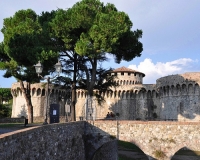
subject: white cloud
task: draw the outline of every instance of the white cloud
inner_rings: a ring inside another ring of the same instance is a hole
[[[169,75],[182,73],[186,72],[188,68],[190,68],[191,65],[192,67],[192,63],[197,62],[198,62],[197,60],[193,60],[189,58],[183,58],[179,59],[169,62],[161,62],[153,63],[151,59],[147,58],[142,62],[140,62],[140,64],[138,66],[134,65],[129,65],[128,69],[129,68],[142,72],[146,75],[144,78],[144,84],[152,84],[156,83],[156,79],[160,78],[161,77]]]

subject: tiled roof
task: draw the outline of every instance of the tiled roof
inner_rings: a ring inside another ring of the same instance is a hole
[[[123,67],[118,68],[112,71],[113,72],[127,72],[131,73],[129,72],[134,73],[139,73],[143,74],[144,77],[145,75],[145,74],[141,72],[134,70],[131,69],[123,66]]]

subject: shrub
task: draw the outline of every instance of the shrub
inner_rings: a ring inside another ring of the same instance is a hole
[[[154,154],[156,158],[161,159],[163,159],[165,157],[165,153],[161,150],[157,150],[152,153]]]
[[[11,114],[12,110],[10,106],[8,105],[0,104],[0,118],[12,117],[11,116]]]

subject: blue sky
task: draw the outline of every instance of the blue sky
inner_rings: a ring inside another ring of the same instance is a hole
[[[102,2],[115,4],[119,11],[123,11],[128,14],[133,23],[133,30],[138,29],[143,29],[143,36],[141,40],[143,44],[143,51],[141,57],[138,57],[129,62],[122,62],[119,64],[114,63],[112,56],[108,62],[103,63],[103,66],[117,68],[124,66],[137,70],[146,74],[144,78],[144,83],[151,84],[155,83],[157,79],[163,76],[188,72],[200,72],[200,1],[198,0],[146,0],[101,0]],[[57,8],[61,8],[65,9],[69,8],[79,0],[35,0],[33,1],[29,0],[8,0],[4,1],[0,1],[0,28],[3,28],[3,19],[14,15],[17,10],[32,8],[38,15],[43,11],[47,11],[56,10]],[[10,87],[16,80],[13,78],[6,79],[2,77],[4,71],[0,71],[0,87]],[[3,41],[3,36],[0,32],[0,42]]]

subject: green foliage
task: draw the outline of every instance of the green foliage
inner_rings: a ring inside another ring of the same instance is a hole
[[[0,104],[0,118],[12,117],[11,116],[12,109],[10,105],[8,105]]]
[[[55,46],[56,46],[53,37],[53,35],[49,26],[49,22],[54,16],[54,12],[48,13],[43,13],[39,17],[32,9],[20,10],[11,17],[4,19],[3,29],[1,30],[4,35],[4,41],[1,45],[0,50],[0,56],[2,56],[0,65],[0,69],[7,71],[3,76],[7,78],[12,76],[16,78],[20,82],[22,90],[25,90],[25,87],[23,85],[23,81],[29,82],[26,88],[26,95],[24,94],[28,107],[28,118],[30,123],[34,122],[33,121],[33,107],[31,102],[30,89],[30,83],[40,82],[39,81],[42,77],[38,77],[33,65],[39,62],[39,60],[43,63],[44,69],[42,74],[45,75],[49,74],[55,71],[54,65],[57,61],[58,57],[58,51]]]
[[[2,118],[7,117],[11,117],[12,108],[11,107],[12,103],[12,99],[11,90],[10,88],[0,88],[0,101],[1,99],[0,106],[0,117]],[[6,102],[6,104],[3,104],[3,102]]]
[[[142,35],[142,30],[131,31],[132,23],[127,14],[123,12],[118,11],[116,7],[112,4],[105,5],[98,0],[82,0],[74,5],[73,7],[67,10],[58,10],[55,17],[53,20],[52,26],[57,36],[59,36],[64,42],[67,49],[74,49],[76,53],[82,56],[86,56],[91,58],[98,57],[99,54],[105,53],[109,53],[114,55],[118,63],[122,60],[132,60],[134,57],[139,56],[142,51],[142,44],[138,40]]]
[[[6,70],[4,77],[9,77],[13,76],[17,79],[24,81],[31,82],[38,82],[39,80],[35,72],[33,65],[37,63],[40,59],[44,66],[44,74],[46,74],[50,71],[54,71],[52,66],[57,62],[58,52],[53,46],[54,42],[51,38],[51,33],[47,24],[49,23],[48,20],[51,19],[53,14],[49,13],[50,14],[43,13],[40,17],[31,9],[26,10],[20,10],[11,17],[4,19],[4,24],[2,30],[1,30],[4,35],[4,41],[1,45],[0,53],[1,61],[0,69]],[[49,15],[49,19],[48,18]]]
[[[109,71],[113,70],[111,68],[108,70],[102,68],[98,68],[96,72],[96,82],[94,86],[94,90],[93,95],[96,97],[98,104],[102,104],[104,101],[104,96],[100,93],[105,93],[110,94],[112,92],[111,87],[118,87],[118,85],[115,80],[118,77],[115,75],[111,75],[111,72]],[[87,90],[87,80],[84,76],[80,78],[78,82],[78,86],[79,88]],[[99,92],[96,92],[97,91]]]
[[[132,23],[129,17],[126,13],[118,11],[114,5],[109,3],[105,5],[98,0],[83,0],[76,3],[73,7],[66,10],[60,9],[50,12],[43,12],[38,16],[32,9],[24,10],[20,10],[12,17],[4,19],[3,29],[1,30],[4,35],[4,41],[0,48],[0,69],[6,70],[4,77],[9,77],[14,76],[16,79],[33,83],[39,81],[33,66],[39,59],[44,66],[43,76],[54,72],[53,66],[56,62],[59,55],[64,66],[63,69],[65,75],[71,78],[71,80],[74,87],[77,83],[77,79],[81,79],[81,83],[85,83],[85,88],[88,92],[89,95],[93,96],[93,89],[109,90],[109,86],[115,86],[112,76],[107,76],[108,84],[102,82],[99,71],[100,69],[99,64],[106,60],[106,54],[112,54],[118,64],[123,60],[128,61],[140,56],[143,49],[142,44],[139,40],[142,36],[142,30],[131,31]],[[69,78],[61,78],[58,80],[67,80],[66,85],[69,81]],[[75,102],[75,96],[72,96],[72,102]],[[76,95],[74,91],[72,95]]]
[[[120,148],[120,150],[123,150],[131,152],[137,152],[141,154],[141,155],[145,153],[144,152],[134,144],[129,142],[123,141],[118,140],[118,148]],[[138,160],[143,158],[131,158],[127,156],[120,154],[119,155],[119,160]]]
[[[123,60],[129,61],[138,56],[140,56],[143,49],[142,44],[139,40],[142,36],[142,30],[131,31],[132,23],[126,13],[118,11],[114,5],[109,3],[105,5],[98,0],[83,0],[76,3],[73,7],[66,10],[60,9],[55,12],[55,17],[50,24],[51,24],[52,29],[55,33],[55,41],[59,43],[58,47],[61,52],[60,56],[65,56],[69,57],[62,60],[67,64],[73,64],[74,68],[72,69],[74,73],[73,82],[75,82],[75,77],[81,75],[81,80],[85,85],[89,95],[92,96],[93,94],[93,90],[99,87],[95,86],[98,81],[98,69],[100,62],[106,61],[106,53],[114,56],[116,62],[119,63]],[[77,69],[81,69],[81,73],[77,73]]]
[[[123,148],[126,149],[139,152],[142,153],[144,152],[138,147],[134,144],[129,142],[118,140],[118,146]]]
[[[24,60],[24,57],[27,57],[26,61],[23,63],[30,62],[30,50],[27,54],[26,52],[32,47],[33,47],[33,42],[37,37],[37,35],[40,31],[41,30],[36,18],[37,16],[35,12],[30,9],[26,10],[20,10],[12,17],[4,19],[4,22],[3,29],[1,30],[4,35],[4,39],[5,51],[9,56],[11,58],[12,58],[20,64],[21,60]],[[26,46],[31,46],[29,47]],[[32,48],[31,51],[33,50]]]
[[[5,61],[9,61],[10,59],[7,54],[6,54],[4,50],[4,45],[2,41],[0,44],[0,69],[4,68],[3,67],[3,66],[2,62]]]
[[[21,127],[22,124],[24,127],[24,123],[2,123],[4,124],[0,124],[0,128],[7,128],[11,129],[12,128],[16,128]]]
[[[10,102],[8,101],[12,99],[11,89],[9,88],[0,88],[0,93],[1,103],[3,103],[3,101]]]

